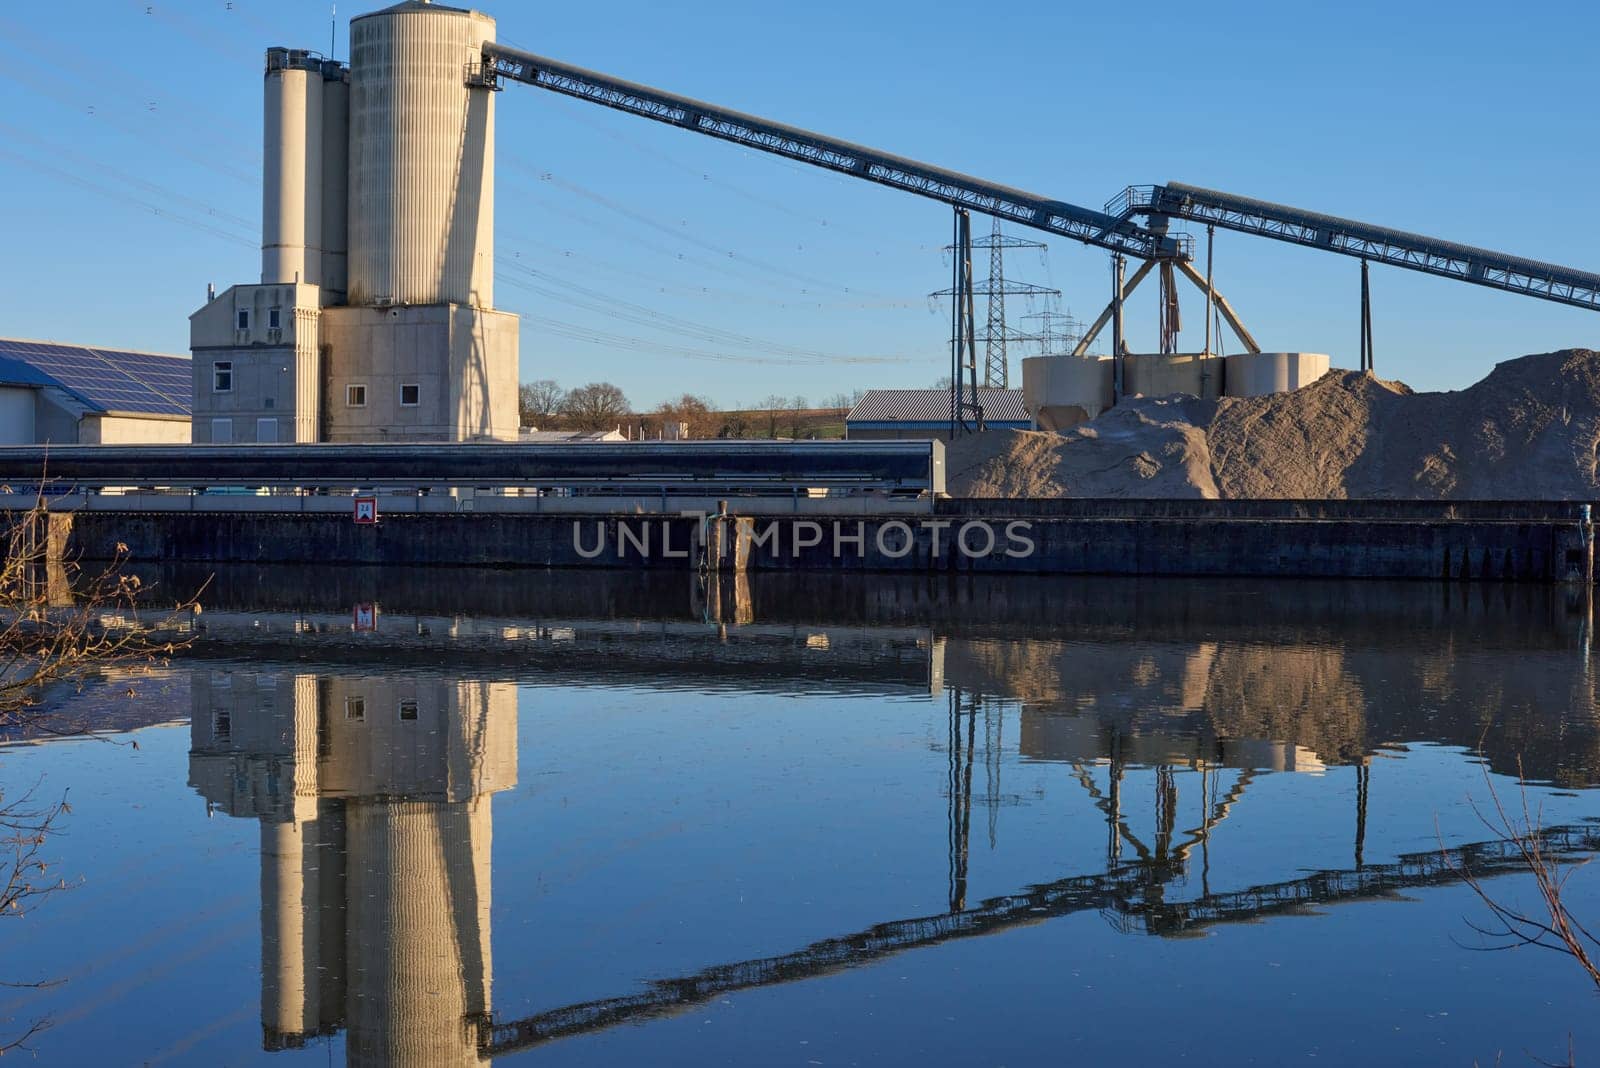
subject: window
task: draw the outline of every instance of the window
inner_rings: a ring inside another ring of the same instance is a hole
[[[416,383],[401,383],[400,388],[400,406],[417,406],[420,401],[420,385]]]
[[[365,701],[363,696],[350,696],[345,699],[345,712],[347,720],[355,722],[364,722],[365,716]]]
[[[232,418],[213,418],[211,422],[211,444],[232,444]]]
[[[418,717],[418,701],[414,698],[404,698],[399,701],[398,717],[400,721],[416,721]]]
[[[215,742],[224,743],[231,741],[231,713],[228,708],[213,709],[213,738]]]
[[[232,385],[233,365],[231,361],[218,361],[213,364],[213,391],[219,393],[232,392]]]
[[[249,310],[242,309],[237,311],[237,328],[240,330],[249,330]]]
[[[256,442],[261,443],[276,443],[278,439],[278,421],[274,416],[256,419]]]
[[[366,403],[366,386],[362,384],[349,384],[346,389],[346,403],[348,407],[364,407]]]
[[[280,309],[275,307],[268,310],[268,328],[274,330],[280,329]]]

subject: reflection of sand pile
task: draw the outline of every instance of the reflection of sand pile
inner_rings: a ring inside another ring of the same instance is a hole
[[[1358,680],[1346,669],[1344,650],[1327,646],[1230,644],[1223,647],[1210,674],[1205,704],[1213,727],[1221,736],[1291,742],[1311,750],[1327,762],[1343,762],[1357,759],[1366,751],[1366,695]]]
[[[1505,361],[1483,380],[1463,391],[1423,394],[1367,374],[1335,371],[1300,391],[1252,398],[1192,399],[1133,399],[1062,435],[1015,431],[979,435],[952,444],[946,456],[950,491],[955,496],[1012,497],[1546,499],[1588,499],[1600,494],[1596,452],[1600,444],[1600,353],[1568,350]]]

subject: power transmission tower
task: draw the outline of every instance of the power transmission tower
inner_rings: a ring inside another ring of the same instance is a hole
[[[987,297],[987,320],[984,334],[985,360],[982,386],[992,388],[1009,388],[1009,344],[1042,341],[1038,336],[1011,332],[1006,321],[1005,299],[1007,295],[1060,298],[1061,291],[1029,283],[1005,280],[1003,250],[1023,248],[1048,249],[1046,244],[1002,234],[999,219],[995,217],[990,237],[971,242],[972,251],[987,249],[990,254],[989,278],[986,282],[973,284],[972,295]],[[952,288],[934,293],[933,297],[956,296]],[[961,251],[952,245],[945,248],[947,253],[958,256]]]
[[[1023,316],[1023,320],[1036,320],[1040,322],[1040,328],[1025,339],[1039,342],[1039,355],[1063,355],[1072,352],[1084,335],[1085,325],[1069,313],[1054,309],[1047,309],[1039,313]]]

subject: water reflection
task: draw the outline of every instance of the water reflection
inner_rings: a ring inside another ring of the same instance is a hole
[[[283,1049],[344,1028],[350,1065],[444,1065],[483,1064],[476,1025],[491,1012],[490,872],[493,794],[514,787],[517,773],[515,688],[511,683],[384,675],[327,675],[295,670],[293,666],[254,663],[197,669],[193,672],[190,783],[217,812],[259,820],[261,831],[261,1016],[265,1049]]]
[[[978,937],[1084,911],[1100,912],[1117,931],[1176,937],[1227,924],[1453,882],[1464,864],[1481,876],[1517,869],[1512,849],[1484,834],[1439,848],[1367,857],[1367,807],[1375,753],[1425,741],[1481,750],[1491,766],[1576,788],[1594,785],[1600,750],[1585,620],[1550,590],[1496,591],[1491,599],[1413,592],[1372,598],[1370,588],[1115,587],[1121,598],[1102,602],[1092,585],[998,584],[936,603],[923,581],[852,588],[830,603],[826,587],[752,587],[735,613],[711,613],[674,578],[670,586],[637,588],[628,607],[614,588],[496,592],[497,614],[442,613],[427,589],[385,602],[371,619],[306,600],[293,609],[261,610],[221,602],[201,618],[192,655],[190,783],[218,813],[261,821],[261,1019],[266,1049],[286,1049],[343,1029],[349,1064],[474,1065],[504,1053],[685,1009],[731,991],[803,979],[949,940]],[[751,693],[861,694],[938,701],[944,720],[942,797],[949,840],[943,910],[895,917],[791,949],[640,982],[636,990],[507,1019],[493,1015],[490,922],[491,797],[518,782],[516,680]],[[1060,766],[1104,828],[1104,856],[1076,858],[1060,878],[969,901],[969,867],[975,832],[994,842],[1008,798],[1002,784],[1008,761]],[[1350,833],[1343,861],[1313,868],[1287,855],[1271,879],[1216,878],[1209,851],[1215,828],[1246,810],[1255,784],[1275,773],[1334,777],[1342,786],[1316,792],[1318,805],[1343,807]],[[1545,831],[1547,853],[1570,856],[1600,849],[1600,827],[1568,822]],[[545,609],[527,613],[521,597],[543,594]]]

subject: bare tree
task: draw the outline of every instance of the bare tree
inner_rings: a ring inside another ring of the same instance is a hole
[[[176,618],[189,615],[193,601],[180,605],[154,628],[140,624],[135,611],[142,584],[136,576],[123,574],[127,549],[119,544],[116,559],[98,573],[85,574],[75,561],[58,560],[52,550],[51,518],[41,496],[31,510],[15,519],[3,536],[5,556],[0,568],[0,736],[26,732],[70,733],[54,724],[43,699],[46,686],[81,683],[93,673],[109,667],[151,663],[173,653],[175,642],[160,635]],[[40,783],[17,795],[0,784],[0,917],[20,917],[42,898],[67,885],[51,872],[42,851],[55,822],[70,811],[65,798],[52,802],[39,798]],[[48,1022],[35,1019],[21,1035],[0,1039],[0,1053],[23,1048]]]
[[[706,397],[686,393],[676,399],[662,403],[657,410],[658,417],[665,423],[685,423],[689,438],[702,439],[716,436],[724,423],[712,400]]]
[[[613,430],[630,412],[630,404],[620,388],[608,382],[596,382],[575,388],[566,394],[561,405],[561,412],[574,430]]]
[[[1492,804],[1492,817],[1473,809],[1485,826],[1499,838],[1513,845],[1522,864],[1534,878],[1544,915],[1532,915],[1513,907],[1490,895],[1478,875],[1468,869],[1464,861],[1454,865],[1460,876],[1486,906],[1491,918],[1490,924],[1469,924],[1489,941],[1489,949],[1506,949],[1530,945],[1555,950],[1571,957],[1595,985],[1600,989],[1600,941],[1573,915],[1562,897],[1571,875],[1588,862],[1588,858],[1562,869],[1560,859],[1546,851],[1546,836],[1539,807],[1530,807],[1519,757],[1518,774],[1521,803],[1520,818],[1509,815],[1489,777],[1488,764],[1484,762],[1485,781]]]
[[[522,426],[541,426],[547,424],[551,418],[560,412],[564,392],[554,379],[542,379],[522,384],[519,388],[519,407]]]
[[[807,398],[802,395],[795,395],[790,401],[788,412],[789,436],[793,439],[800,439],[806,434],[805,415],[809,409]]]
[[[789,406],[788,398],[778,394],[770,394],[759,402],[758,408],[766,412],[768,421],[767,437],[776,439],[780,416]]]

